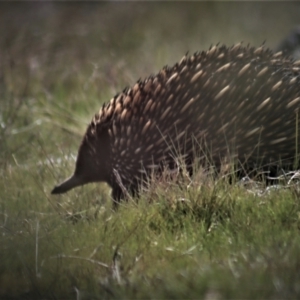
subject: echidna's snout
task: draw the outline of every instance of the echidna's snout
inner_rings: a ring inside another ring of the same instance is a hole
[[[70,190],[80,185],[83,185],[84,183],[79,177],[74,174],[74,175],[67,179],[65,181],[58,185],[54,187],[54,188],[51,192],[51,194],[60,194],[65,193]]]

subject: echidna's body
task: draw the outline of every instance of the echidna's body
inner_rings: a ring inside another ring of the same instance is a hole
[[[80,147],[74,175],[56,188],[51,193],[63,193],[76,186],[95,181],[105,181],[112,187],[114,200],[119,201],[125,189],[132,192],[136,191],[142,179],[154,170],[160,172],[163,166],[174,167],[176,157],[182,156],[187,163],[191,163],[196,155],[209,157],[214,164],[219,164],[229,153],[241,162],[262,164],[278,162],[293,163],[297,149],[297,112],[300,105],[300,64],[262,47],[253,48],[237,45],[231,48],[214,46],[206,52],[197,53],[189,57],[185,56],[182,60],[171,68],[165,67],[156,76],[152,76],[143,81],[139,81],[132,87],[117,95],[97,113],[88,128]]]

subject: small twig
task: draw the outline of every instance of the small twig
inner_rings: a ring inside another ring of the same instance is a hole
[[[122,191],[124,195],[127,199],[132,199],[130,195],[124,185],[123,185],[121,177],[116,169],[113,169],[113,172],[116,178],[116,180]]]
[[[119,253],[118,251],[119,247],[120,246],[117,246],[114,252],[113,259],[113,267],[112,269],[113,273],[113,277],[117,280],[118,284],[121,284],[122,283],[121,278],[120,272],[118,259]]]
[[[108,265],[104,263],[100,262],[96,260],[91,259],[82,257],[69,255],[59,254],[60,255],[50,257],[51,259],[56,258],[67,258],[83,260],[87,261],[91,263],[96,264],[103,267],[110,269],[112,268]]]
[[[288,182],[288,185],[290,185],[293,179],[294,180],[295,178],[299,178],[300,176],[300,172],[298,171],[296,171],[293,175]]]
[[[40,275],[38,271],[38,242],[39,236],[38,238],[39,230],[39,222],[37,219],[36,228],[36,246],[35,251],[36,249],[35,254],[35,264],[36,277],[39,277]]]
[[[76,300],[80,300],[80,293],[79,289],[75,286],[72,288],[74,288],[76,295]]]

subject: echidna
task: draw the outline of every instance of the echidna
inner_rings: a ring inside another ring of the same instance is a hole
[[[293,163],[298,151],[298,111],[300,104],[300,61],[296,62],[280,53],[274,53],[263,46],[256,48],[239,44],[231,47],[221,46],[211,47],[208,51],[198,52],[190,56],[186,55],[172,67],[164,67],[157,75],[149,77],[143,81],[139,80],[132,88],[127,88],[104,105],[95,116],[88,127],[79,149],[74,175],[53,189],[52,194],[64,193],[73,188],[87,183],[102,181],[107,182],[112,188],[113,199],[118,203],[124,195],[124,189],[131,193],[136,192],[144,179],[154,172],[159,174],[166,167],[173,169],[176,165],[176,158],[182,157],[189,166],[197,158],[204,162],[208,156],[216,166],[229,155],[242,163],[253,164],[275,163],[279,161],[286,163]]]

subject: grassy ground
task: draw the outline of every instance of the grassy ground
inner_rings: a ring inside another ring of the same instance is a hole
[[[157,72],[164,64],[174,64],[185,52],[205,49],[218,42],[230,45],[240,41],[258,46],[265,40],[268,47],[273,47],[299,22],[300,10],[299,3],[224,3],[220,2],[192,3],[123,3],[54,4],[49,2],[44,4],[1,3],[0,8],[0,258],[0,299],[129,299],[136,298],[267,299],[297,299],[300,294],[300,236],[300,207],[299,194],[296,189],[274,189],[261,195],[253,193],[241,186],[228,184],[226,179],[213,180],[206,176],[195,177],[192,182],[186,177],[179,185],[171,182],[156,185],[143,193],[140,200],[122,204],[117,212],[111,211],[110,190],[105,184],[96,184],[76,189],[63,196],[51,196],[50,191],[56,183],[72,173],[77,149],[87,124],[99,107],[127,85],[131,85],[139,78]]]

